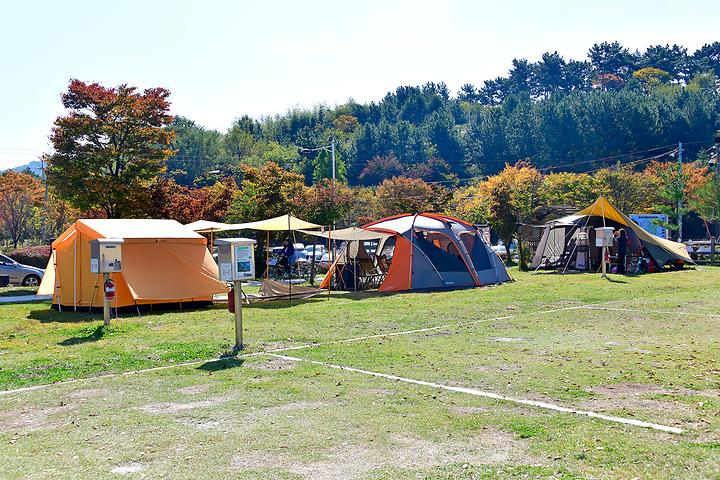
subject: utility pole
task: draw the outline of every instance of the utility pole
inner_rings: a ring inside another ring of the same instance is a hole
[[[336,171],[335,150],[335,141],[334,136],[331,141],[331,149],[332,171],[332,182],[334,188],[336,181]]]
[[[44,185],[44,199],[43,212],[41,234],[41,238],[44,244],[46,241],[46,228],[48,216],[48,199],[49,193],[48,188],[48,184],[45,167],[45,160],[44,156],[41,156],[41,168]]]
[[[679,164],[678,175],[679,175],[678,179],[680,186],[680,194],[677,205],[678,221],[678,241],[682,243],[683,235],[682,212],[683,205],[684,185],[682,174],[683,174],[683,168],[682,164],[683,160],[683,146],[682,142],[679,142],[678,147],[678,166]]]

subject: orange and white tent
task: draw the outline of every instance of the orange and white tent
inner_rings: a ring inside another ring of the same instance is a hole
[[[101,238],[122,238],[122,272],[111,273],[110,277],[115,281],[116,294],[113,307],[154,304],[204,301],[211,301],[213,294],[228,292],[225,283],[218,280],[218,268],[206,246],[206,238],[173,220],[139,219],[80,219],[69,227],[52,245],[52,253],[38,295],[53,295],[52,303],[64,307],[102,307],[103,302],[102,275],[90,272],[90,241]]]

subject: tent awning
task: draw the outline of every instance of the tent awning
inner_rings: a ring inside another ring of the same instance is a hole
[[[201,220],[184,225],[188,228],[198,233],[209,233],[222,231],[235,230],[239,230],[235,224],[228,224],[220,222],[208,221],[204,220]]]
[[[357,227],[350,227],[344,229],[336,230],[331,232],[325,231],[321,231],[301,230],[302,233],[324,238],[329,238],[334,240],[349,241],[358,241],[382,239],[391,236],[390,234],[372,231]]]
[[[232,225],[238,230],[245,229],[250,229],[268,231],[277,231],[298,230],[318,228],[322,226],[298,218],[288,214],[265,220],[236,224]]]

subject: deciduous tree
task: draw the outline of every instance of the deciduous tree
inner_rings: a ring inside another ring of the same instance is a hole
[[[0,227],[4,236],[9,240],[13,248],[17,248],[18,244],[29,236],[33,227],[33,220],[36,209],[42,201],[43,190],[39,180],[31,174],[8,171],[0,174]]]
[[[174,153],[170,148],[174,133],[167,127],[173,118],[169,113],[169,91],[162,88],[149,88],[140,93],[136,88],[124,84],[113,88],[105,87],[95,83],[89,84],[75,79],[70,82],[67,92],[62,95],[62,105],[70,111],[64,116],[57,118],[50,137],[54,151],[48,158],[47,178],[55,193],[75,207],[83,210],[100,208],[111,218],[146,214],[150,196],[150,188],[156,178],[165,168],[165,160]]]

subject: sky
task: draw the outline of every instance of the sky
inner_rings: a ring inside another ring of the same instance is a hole
[[[453,93],[468,81],[480,87],[484,80],[507,74],[513,57],[537,61],[544,51],[557,52],[567,59],[584,59],[592,44],[616,40],[632,51],[656,44],[679,44],[691,51],[720,39],[720,2],[713,0],[605,0],[601,2],[508,0],[503,2],[480,0],[399,0],[325,1],[155,0],[108,2],[93,0],[0,0],[0,169],[25,164],[50,150],[48,137],[54,120],[64,112],[59,98],[71,78],[112,86],[127,84],[143,88],[161,86],[171,91],[172,113],[189,118],[206,127],[226,132],[235,118],[246,114],[257,118],[321,104],[333,106],[352,98],[359,102],[376,101],[401,85],[420,85],[430,81],[445,82]]]

